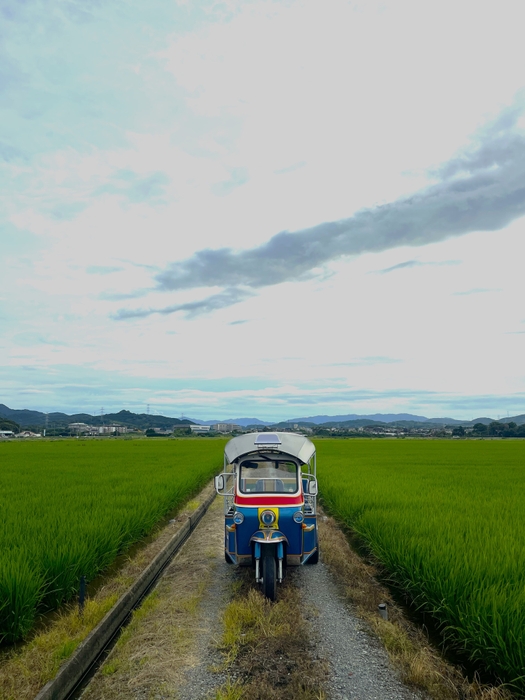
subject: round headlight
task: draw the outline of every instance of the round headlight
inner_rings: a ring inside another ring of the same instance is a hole
[[[238,525],[242,524],[244,520],[244,516],[242,512],[236,511],[233,516],[233,520],[236,525]]]
[[[292,515],[294,522],[299,524],[303,522],[304,518],[304,515],[302,511],[297,511]]]
[[[272,525],[275,521],[276,520],[276,516],[274,512],[269,510],[267,510],[262,512],[260,518],[263,524],[267,526],[268,526]]]

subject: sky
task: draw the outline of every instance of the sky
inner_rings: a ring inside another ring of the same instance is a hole
[[[271,421],[321,414],[414,413],[431,417],[501,417],[525,413],[525,236],[525,81],[521,2],[448,1],[224,0],[0,0],[0,402],[16,409],[96,413],[126,410],[210,420],[249,416]]]

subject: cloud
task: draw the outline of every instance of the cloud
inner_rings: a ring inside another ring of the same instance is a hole
[[[171,291],[211,286],[257,289],[290,281],[306,279],[317,273],[316,269],[340,257],[380,251],[406,245],[421,246],[476,231],[497,231],[525,214],[525,137],[513,129],[518,116],[518,109],[513,107],[486,130],[480,145],[449,162],[440,171],[442,181],[411,196],[371,209],[359,211],[351,218],[322,224],[297,232],[282,231],[262,245],[248,250],[235,251],[230,248],[200,250],[187,260],[173,263],[156,276],[158,291]],[[418,261],[408,261],[403,267],[414,266]]]
[[[501,292],[501,289],[489,288],[473,288],[468,290],[456,292],[453,293],[454,296],[465,296],[475,294],[495,292]]]
[[[478,170],[485,170],[512,163],[516,161],[516,152],[523,154],[524,145],[522,136],[512,132],[523,111],[523,94],[520,94],[513,105],[504,110],[495,120],[484,129],[485,141],[475,152],[465,153],[432,171],[438,176],[447,179],[461,173],[473,173]]]
[[[216,184],[212,186],[212,192],[218,196],[224,196],[228,194],[238,187],[248,182],[249,177],[247,168],[242,167],[232,168],[230,175],[230,179]]]
[[[223,292],[208,297],[202,300],[173,305],[158,309],[139,309],[133,310],[123,309],[118,311],[113,317],[117,320],[146,317],[156,313],[164,315],[180,312],[185,312],[186,316],[191,318],[200,315],[208,313],[239,303],[254,295],[247,290],[236,287],[226,288]]]
[[[72,220],[86,208],[88,204],[84,202],[62,202],[54,207],[50,212],[53,218],[60,221]]]
[[[38,332],[27,331],[19,333],[14,336],[14,342],[20,346],[29,347],[44,345],[68,347],[68,343],[51,338],[49,336],[45,336]]]
[[[297,163],[281,169],[275,170],[274,173],[278,175],[285,174],[304,168],[307,164],[306,161],[301,161]]]
[[[425,264],[416,260],[410,260],[395,265],[391,267],[376,271],[375,274],[386,274],[399,269],[410,268],[423,265]]]
[[[18,158],[25,159],[24,153],[19,149],[9,144],[0,141],[0,158],[5,161],[8,162],[14,161]]]
[[[142,297],[147,295],[150,290],[146,289],[143,289],[130,292],[101,292],[98,296],[99,299],[105,301],[121,301],[129,299],[134,299]],[[138,314],[141,315],[147,315],[145,314]]]
[[[123,195],[131,202],[136,203],[156,201],[161,202],[162,198],[165,194],[165,187],[170,181],[167,175],[163,172],[158,171],[151,174],[146,177],[141,177],[135,172],[128,170],[122,170],[115,175],[113,182],[98,188],[95,194],[99,195],[104,193]]]
[[[374,274],[386,274],[394,271],[400,269],[416,267],[423,266],[440,266],[457,265],[462,262],[458,260],[441,261],[435,262],[423,262],[416,260],[410,260],[395,265],[391,267],[380,270],[374,271],[373,275]]]
[[[382,364],[395,364],[403,362],[403,360],[386,356],[372,356],[368,357],[357,358],[355,361],[344,362],[340,363],[335,363],[328,365],[321,365],[324,366],[331,366],[354,367],[375,365]]]
[[[105,275],[117,272],[121,271],[125,268],[120,267],[110,266],[103,266],[94,265],[86,267],[86,272],[89,274],[96,274]]]

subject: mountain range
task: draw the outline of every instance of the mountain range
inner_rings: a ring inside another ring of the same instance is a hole
[[[318,415],[277,422],[263,421],[257,418],[245,417],[206,421],[185,418],[181,419],[159,415],[137,414],[126,410],[102,415],[92,415],[84,413],[70,415],[60,412],[44,413],[39,411],[12,409],[0,403],[0,417],[15,422],[21,427],[67,426],[71,423],[80,422],[98,426],[114,424],[143,429],[156,427],[170,429],[174,426],[209,425],[221,422],[256,428],[261,427],[288,428],[295,425],[302,427],[318,426],[348,428],[377,424],[413,427],[425,424],[429,426],[452,425],[472,426],[477,423],[489,424],[493,422],[508,423],[512,421],[518,425],[525,424],[525,414],[499,419],[484,417],[464,421],[450,418],[429,418],[413,414],[402,413],[398,414],[383,414],[379,413],[366,415],[346,414],[330,416],[326,415]]]
[[[70,415],[59,412],[53,412],[46,414],[40,411],[11,409],[4,404],[0,404],[0,417],[13,421],[23,428],[30,427],[62,427],[77,422],[97,426],[113,424],[144,429],[157,427],[170,429],[175,425],[188,426],[196,423],[188,419],[178,419],[160,415],[142,414],[136,414],[126,410],[121,410],[120,412],[101,415],[94,415],[83,413]]]

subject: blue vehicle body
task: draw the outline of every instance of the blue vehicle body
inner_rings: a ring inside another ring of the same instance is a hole
[[[315,446],[305,436],[289,433],[251,433],[232,439],[225,447],[225,470],[215,480],[217,492],[225,498],[225,558],[229,563],[254,566],[256,581],[262,584],[264,595],[273,600],[276,594],[276,582],[282,582],[286,566],[317,562],[319,554],[316,502],[317,488]]]

